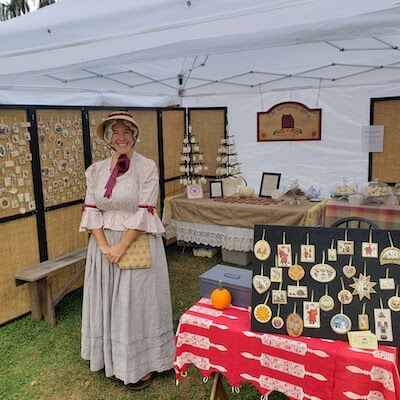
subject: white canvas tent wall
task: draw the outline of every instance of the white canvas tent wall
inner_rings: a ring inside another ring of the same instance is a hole
[[[349,176],[360,183],[367,179],[367,155],[360,152],[360,126],[369,124],[369,98],[399,94],[400,42],[400,8],[397,2],[369,0],[346,1],[290,0],[254,1],[236,0],[192,0],[192,6],[181,0],[116,1],[110,2],[95,0],[63,0],[56,4],[19,18],[0,24],[0,103],[16,104],[142,105],[228,105],[231,132],[236,134],[245,175],[253,186],[258,186],[262,170],[283,172],[284,184],[297,176],[304,185],[314,184],[326,190],[340,176]],[[256,143],[256,112],[286,100],[301,101],[311,107],[317,106],[323,109],[322,142],[309,143]]]

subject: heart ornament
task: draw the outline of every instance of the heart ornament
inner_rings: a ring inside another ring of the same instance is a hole
[[[264,293],[270,288],[271,284],[269,277],[261,275],[255,275],[253,278],[253,285],[255,289],[259,294],[263,294]]]
[[[342,269],[343,273],[347,278],[351,278],[355,275],[357,271],[355,266],[351,265],[344,265]]]

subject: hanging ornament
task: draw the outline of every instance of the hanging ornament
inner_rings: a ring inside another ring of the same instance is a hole
[[[396,294],[388,299],[388,305],[391,310],[395,312],[399,312],[400,310],[400,303],[399,290],[399,286],[397,286],[396,290]]]
[[[277,267],[277,255],[275,255],[275,266],[270,268],[270,278],[271,282],[277,283],[281,283],[283,279],[283,277],[282,268]]]
[[[333,298],[329,295],[328,290],[328,285],[325,285],[325,293],[319,300],[320,309],[326,312],[333,310],[335,303]]]
[[[361,330],[369,330],[369,318],[367,313],[366,315],[366,303],[363,303],[362,309],[362,313],[358,315],[358,329]]]
[[[328,261],[337,261],[337,252],[335,247],[334,246],[334,240],[333,238],[331,242],[331,246],[328,250]]]
[[[348,232],[346,228],[345,233],[345,239],[343,240],[338,240],[337,243],[337,254],[342,255],[353,255],[354,253],[354,243],[353,241],[349,241],[347,237],[347,234]]]
[[[263,261],[267,260],[269,257],[271,253],[271,249],[270,245],[265,239],[265,229],[263,229],[262,238],[255,243],[254,248],[254,254],[258,260]]]
[[[314,302],[314,292],[312,289],[311,297],[311,301],[304,301],[303,304],[303,309],[304,327],[307,328],[320,328],[320,309],[319,302]]]
[[[311,277],[316,281],[322,283],[326,283],[330,282],[335,279],[336,275],[336,271],[331,265],[327,264],[325,264],[325,253],[323,250],[322,257],[322,261],[320,264],[316,264],[311,268],[310,273]]]
[[[309,244],[309,233],[307,233],[306,236],[306,244],[302,244],[301,247],[300,258],[301,262],[312,263],[316,262],[315,261],[315,246]]]
[[[341,282],[341,286],[342,288],[339,292],[337,296],[340,303],[342,304],[346,304],[346,305],[351,303],[353,299],[353,295],[352,294],[349,290],[345,289],[345,284],[344,286],[343,278],[340,278]]]
[[[352,324],[351,320],[348,316],[344,314],[343,309],[343,304],[341,304],[341,312],[338,314],[336,314],[331,318],[330,323],[331,328],[335,333],[340,334],[345,334],[349,331],[351,330]]]
[[[389,268],[386,268],[386,277],[384,278],[379,278],[379,286],[381,290],[394,290],[396,286],[395,287],[395,282],[394,278],[389,278]]]
[[[356,273],[357,272],[356,267],[352,265],[352,256],[350,256],[349,261],[349,262],[347,265],[343,266],[342,270],[344,275],[348,278],[353,278]]]
[[[370,229],[369,234],[369,241],[367,242],[362,242],[362,257],[367,258],[378,258],[378,243],[374,243],[372,237],[372,229]]]
[[[254,275],[253,280],[253,286],[258,293],[261,294],[265,293],[269,288],[271,286],[271,282],[268,276],[264,276],[263,273],[263,265],[262,263],[261,268],[260,275]]]
[[[278,245],[277,246],[278,262],[278,266],[281,267],[290,267],[292,264],[292,257],[291,246],[290,244],[286,244],[286,232],[283,232],[283,243]]]
[[[289,336],[295,337],[299,337],[302,334],[304,327],[303,321],[301,317],[296,311],[296,303],[295,301],[293,312],[288,315],[286,321],[286,330]]]
[[[295,264],[289,267],[288,274],[289,277],[294,281],[299,281],[304,277],[305,273],[304,269],[301,265],[297,264],[297,252],[295,255]]]
[[[272,316],[272,312],[270,308],[267,304],[269,299],[270,293],[268,293],[265,300],[263,304],[258,304],[254,309],[253,313],[254,317],[258,322],[262,323],[266,323],[270,320]]]
[[[371,276],[367,275],[366,270],[366,262],[364,262],[364,274],[360,273],[358,278],[353,277],[354,283],[350,284],[350,286],[354,289],[352,295],[357,294],[359,297],[360,302],[364,297],[365,297],[370,300],[371,298],[371,294],[376,293],[376,291],[372,288],[378,283],[374,282],[371,282]]]
[[[380,262],[381,265],[390,264],[395,264],[400,265],[400,249],[396,247],[394,247],[392,239],[390,232],[388,232],[388,236],[390,244],[390,247],[388,247],[384,248],[380,254],[379,258]]]
[[[288,285],[287,288],[288,297],[293,298],[307,298],[308,296],[308,290],[307,286],[299,286],[299,281],[297,281],[297,285]]]
[[[287,292],[286,290],[282,290],[282,283],[280,283],[279,290],[272,290],[272,304],[287,304]]]
[[[274,328],[278,330],[281,329],[284,325],[284,321],[282,317],[280,317],[280,305],[279,303],[277,311],[277,315],[271,319],[271,324]]]
[[[375,332],[378,341],[387,341],[392,342],[393,340],[392,326],[391,315],[391,309],[383,309],[383,302],[381,297],[380,300],[380,308],[374,309],[375,327]]]

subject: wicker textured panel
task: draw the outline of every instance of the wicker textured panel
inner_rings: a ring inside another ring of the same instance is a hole
[[[33,189],[32,172],[31,159],[32,161],[32,155],[30,151],[30,132],[26,126],[27,118],[27,114],[26,110],[20,109],[0,109],[0,218],[19,214],[36,208]]]
[[[81,209],[81,204],[72,206],[46,212],[45,217],[49,259],[51,259],[87,245],[87,233],[78,233],[78,230],[82,214]],[[70,279],[83,263],[82,262],[55,274],[50,279],[53,298],[62,286]],[[81,286],[82,282],[79,283],[73,289]]]
[[[103,140],[97,137],[95,130],[96,126],[102,122],[111,112],[116,110],[108,109],[106,110],[89,110],[88,114],[90,129],[90,137],[92,158],[92,162],[104,159],[109,157],[113,154],[113,150],[108,147]]]
[[[185,189],[185,187],[179,183],[179,179],[171,181],[168,182],[165,182],[165,196],[166,198],[172,196],[179,194],[179,193],[183,193]]]
[[[185,110],[162,110],[163,144],[164,166],[164,175],[165,179],[181,176],[179,169],[181,153],[185,127]]]
[[[0,224],[0,254],[2,254],[0,288],[0,324],[15,318],[29,311],[30,307],[28,289],[27,285],[15,287],[14,273],[19,270],[39,262],[39,255],[36,224],[36,218],[32,216]]]
[[[200,146],[200,150],[203,154],[203,158],[208,168],[208,175],[215,175],[216,167],[216,160],[218,147],[220,143],[221,138],[224,137],[225,127],[225,110],[206,110],[208,109],[192,110],[189,109],[190,122],[192,130],[192,135],[195,135]]]
[[[372,158],[371,174],[372,178],[376,178],[381,181],[391,183],[400,182],[400,136],[399,132],[400,120],[400,100],[396,100],[378,101],[373,104],[374,108],[373,112],[374,118],[373,125],[384,125],[384,151],[381,153],[373,153]]]
[[[37,112],[37,120],[41,169],[44,200],[45,207],[62,204],[68,202],[78,200],[84,197],[85,192],[83,136],[81,114],[81,110],[77,109],[39,109]]]

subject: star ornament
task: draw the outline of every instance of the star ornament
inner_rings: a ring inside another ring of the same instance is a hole
[[[378,283],[374,282],[370,282],[371,276],[364,274],[360,273],[358,278],[353,277],[354,283],[348,285],[354,289],[352,293],[353,295],[355,294],[359,296],[359,300],[361,301],[364,297],[368,299],[369,301],[371,298],[371,294],[377,292],[372,288]]]

